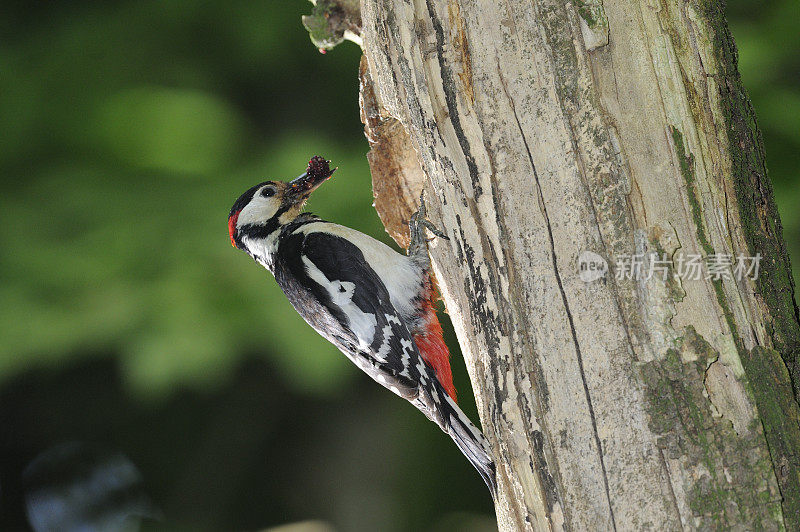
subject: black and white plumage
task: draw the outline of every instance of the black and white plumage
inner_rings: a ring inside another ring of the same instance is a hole
[[[374,380],[410,402],[445,431],[480,473],[495,498],[496,491],[495,468],[485,438],[455,403],[448,363],[445,377],[440,369],[435,369],[421,353],[416,340],[425,334],[426,320],[422,304],[430,295],[429,261],[424,231],[425,227],[433,229],[424,218],[424,211],[412,218],[412,252],[410,256],[399,254],[384,244],[358,231],[322,220],[314,215],[299,212],[312,191],[333,174],[325,160],[316,156],[310,161],[307,172],[291,182],[269,181],[252,187],[237,200],[230,212],[229,228],[232,244],[247,253],[271,272],[295,309],[316,331],[332,343]]]

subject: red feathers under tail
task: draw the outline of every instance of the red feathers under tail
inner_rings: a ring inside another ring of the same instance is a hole
[[[445,390],[452,399],[456,402],[456,392],[453,382],[449,358],[449,351],[443,339],[443,332],[437,316],[433,302],[433,290],[431,286],[421,306],[423,327],[413,335],[415,341],[422,357],[434,371]]]

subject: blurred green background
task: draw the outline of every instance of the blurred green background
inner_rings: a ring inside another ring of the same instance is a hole
[[[494,510],[483,483],[446,436],[405,403],[372,383],[297,316],[267,273],[229,245],[225,218],[235,198],[255,182],[299,175],[310,155],[323,154],[341,168],[334,179],[315,194],[309,210],[389,241],[374,211],[357,100],[359,48],[348,42],[323,56],[312,46],[299,18],[311,10],[307,1],[148,1],[4,3],[0,20],[0,191],[0,526],[2,530],[26,529],[19,477],[26,463],[45,448],[68,439],[95,442],[125,453],[141,470],[148,491],[166,518],[148,528],[175,530],[252,530],[309,520],[327,523],[334,530],[492,530]],[[740,50],[740,68],[758,114],[793,264],[800,265],[800,155],[800,38],[797,0],[751,2],[729,1],[730,22]],[[461,355],[454,352],[455,379],[466,412],[477,419]],[[449,345],[458,345],[446,323]]]

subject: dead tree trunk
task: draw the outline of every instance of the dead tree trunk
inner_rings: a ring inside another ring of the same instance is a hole
[[[568,1],[361,0],[363,49],[361,98],[378,209],[390,233],[402,243],[405,224],[423,182],[427,182],[435,223],[446,228],[452,240],[432,242],[435,272],[470,371],[485,433],[495,448],[501,492],[496,512],[502,530],[719,529],[734,526],[800,529],[800,416],[796,399],[800,377],[797,355],[800,337],[791,273],[755,118],[736,71],[736,53],[720,2],[709,0],[578,0]],[[736,258],[762,256],[758,275],[735,276]],[[580,262],[610,265],[604,277],[579,273]],[[684,270],[693,257],[700,257],[701,275]],[[728,273],[713,270],[713,263],[728,265]],[[643,268],[626,270],[638,260]]]

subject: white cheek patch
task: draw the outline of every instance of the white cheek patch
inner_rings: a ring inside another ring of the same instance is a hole
[[[253,198],[242,210],[236,223],[240,226],[250,224],[257,225],[265,223],[268,220],[277,212],[281,205],[281,201],[275,197],[265,198],[261,196],[258,192]]]
[[[365,350],[371,345],[377,323],[376,317],[372,314],[365,313],[352,302],[355,285],[350,282],[330,281],[318,267],[307,257],[303,255],[302,259],[308,276],[326,290],[334,304],[342,310],[349,320],[349,326],[359,341],[359,349]]]

